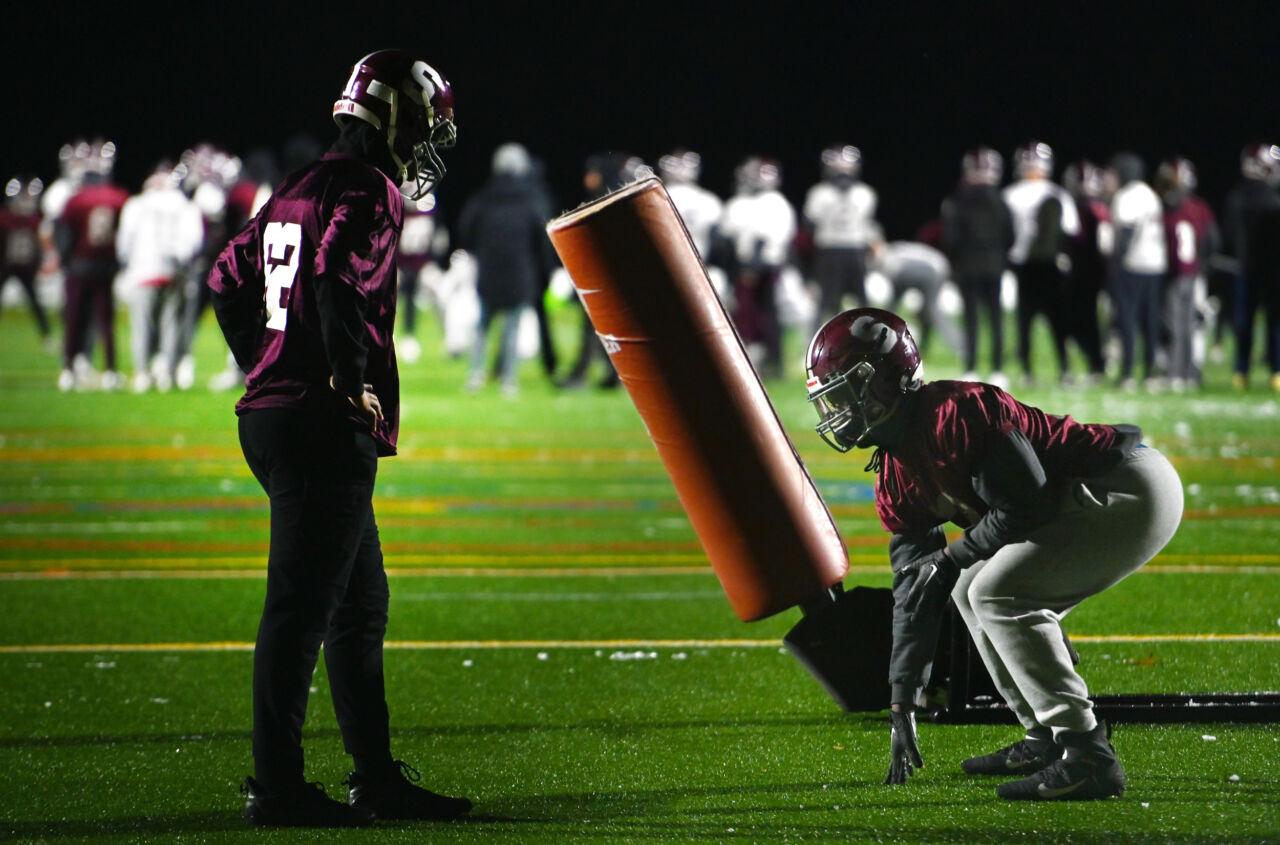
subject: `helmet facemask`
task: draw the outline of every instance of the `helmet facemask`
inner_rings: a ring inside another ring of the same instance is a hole
[[[810,386],[809,400],[817,410],[820,420],[815,429],[825,442],[839,452],[847,452],[856,447],[864,448],[870,445],[867,435],[893,415],[901,400],[901,393],[887,404],[872,394],[871,386],[877,370],[870,361],[862,360],[846,371],[839,374],[824,384]]]

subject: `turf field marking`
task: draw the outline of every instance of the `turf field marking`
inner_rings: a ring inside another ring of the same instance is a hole
[[[0,572],[0,581],[201,579],[212,580],[260,579],[265,576],[265,561],[261,558],[164,558],[169,567],[150,569],[112,569],[122,560],[107,558],[79,558],[42,570]],[[633,565],[615,566],[574,565],[485,566],[463,565],[419,566],[387,566],[388,577],[498,577],[505,578],[626,577],[713,575],[709,564],[694,565]],[[1140,569],[1137,574],[1227,574],[1280,575],[1280,558],[1273,555],[1205,555],[1202,559],[1222,561],[1218,563],[1151,564]],[[888,575],[886,564],[851,565],[848,576]],[[492,560],[494,556],[465,556],[469,560]],[[225,567],[232,563],[230,568],[199,568],[201,564]],[[1198,559],[1188,554],[1182,558],[1189,560]],[[66,565],[89,568],[69,569]]]
[[[685,649],[782,648],[782,639],[653,639],[542,640],[387,641],[383,648],[391,650],[427,650],[448,651],[471,650],[584,649]],[[216,642],[58,644],[0,645],[0,654],[75,653],[250,652],[255,648],[252,642]],[[1071,635],[1072,643],[1103,644],[1190,643],[1280,643],[1280,634],[1209,634]]]

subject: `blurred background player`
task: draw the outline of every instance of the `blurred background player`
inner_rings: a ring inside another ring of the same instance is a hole
[[[819,290],[818,305],[812,330],[841,309],[845,297],[851,295],[857,305],[866,305],[865,277],[868,251],[874,243],[882,240],[880,228],[875,219],[878,199],[875,190],[861,180],[862,154],[857,146],[837,144],[826,147],[820,155],[821,180],[808,190],[803,207],[804,226],[811,233],[814,278]]]
[[[702,168],[701,156],[695,151],[677,149],[659,158],[657,171],[691,238],[708,271],[717,295],[726,301],[727,280],[722,270],[714,265],[713,245],[718,235],[717,227],[723,214],[724,204],[720,198],[699,184]]]
[[[131,348],[133,369],[132,390],[143,393],[153,386],[163,392],[173,387],[179,357],[179,339],[182,329],[183,294],[191,269],[191,264],[203,244],[203,223],[199,208],[177,187],[180,177],[170,162],[161,162],[145,181],[141,193],[130,198],[123,206],[116,238],[116,248],[121,268],[121,295],[130,304]]]
[[[1116,307],[1121,336],[1122,353],[1119,377],[1122,388],[1132,388],[1136,338],[1140,328],[1144,341],[1143,358],[1145,382],[1150,390],[1160,387],[1156,374],[1155,358],[1160,336],[1162,292],[1164,279],[1168,266],[1161,202],[1154,190],[1144,181],[1145,166],[1140,157],[1130,152],[1121,152],[1112,157],[1110,168],[1115,175],[1117,190],[1111,201],[1111,211],[1115,242],[1112,260],[1112,297]]]
[[[1008,256],[1017,281],[1017,350],[1025,381],[1034,384],[1032,361],[1032,333],[1035,316],[1043,314],[1049,323],[1058,360],[1059,377],[1068,375],[1065,339],[1059,319],[1061,294],[1065,273],[1069,268],[1066,239],[1075,237],[1079,231],[1079,221],[1074,202],[1066,191],[1051,181],[1055,154],[1047,143],[1032,141],[1015,151],[1015,170],[1018,180],[1004,189],[1002,196],[1011,213],[1015,239]]]
[[[750,155],[735,170],[735,194],[726,204],[719,232],[732,246],[730,259],[734,264],[729,272],[733,294],[732,316],[753,363],[765,378],[782,375],[782,328],[777,310],[776,291],[779,275],[790,256],[790,249],[796,234],[796,213],[781,191],[782,171],[776,160]]]
[[[47,348],[52,341],[49,320],[39,297],[36,280],[43,262],[40,234],[41,222],[40,201],[44,188],[43,181],[34,175],[23,174],[11,178],[6,184],[4,205],[0,210],[0,295],[11,278],[18,281],[26,297],[40,336]]]
[[[578,388],[584,385],[592,362],[598,358],[602,360],[606,371],[598,383],[600,387],[611,388],[617,385],[618,379],[616,372],[608,358],[590,320],[584,312],[582,317],[578,348],[575,361],[568,372],[555,383],[560,388]],[[600,152],[591,155],[585,160],[583,176],[584,202],[590,202],[603,197],[625,184],[627,180],[626,171],[630,156],[622,153]]]
[[[1063,173],[1063,185],[1074,201],[1080,222],[1079,232],[1072,241],[1070,270],[1068,277],[1067,294],[1061,302],[1063,337],[1075,339],[1088,367],[1087,384],[1099,384],[1104,378],[1106,365],[1099,319],[1099,297],[1106,288],[1110,255],[1114,237],[1109,206],[1105,200],[1104,175],[1102,169],[1088,160],[1080,160],[1068,166]]]
[[[548,218],[542,194],[533,181],[531,156],[518,142],[499,145],[493,154],[490,180],[465,203],[458,224],[459,245],[475,257],[477,268],[477,290],[480,301],[480,313],[475,338],[467,390],[478,390],[484,383],[489,328],[495,317],[503,315],[497,370],[505,396],[516,395],[519,360],[518,338],[521,319],[550,272],[549,242],[543,229]]]
[[[1259,307],[1265,310],[1265,337],[1264,348],[1272,389],[1280,391],[1280,194],[1276,191],[1280,178],[1280,146],[1256,143],[1245,146],[1241,158],[1241,180],[1226,196],[1223,218],[1223,237],[1226,250],[1239,261],[1234,297],[1234,329],[1237,343],[1232,385],[1242,390],[1248,387],[1253,351],[1254,325]]]
[[[895,241],[878,244],[871,249],[870,269],[880,273],[888,280],[892,289],[891,308],[897,310],[899,302],[905,305],[907,300],[918,298],[919,302],[915,308],[921,336],[920,345],[921,350],[928,349],[935,329],[941,333],[943,340],[954,353],[960,354],[964,343],[954,324],[941,311],[939,303],[943,285],[952,279],[952,269],[946,256],[939,250],[926,244],[912,241]]]
[[[998,189],[1003,173],[1003,159],[996,150],[982,145],[966,153],[962,160],[962,178],[957,190],[942,203],[940,242],[950,261],[952,272],[963,302],[965,336],[962,360],[965,380],[977,380],[977,363],[981,318],[984,313],[991,335],[991,383],[1007,387],[1008,381],[1003,372],[1004,340],[1001,289],[1008,253],[1014,242],[1012,217]]]
[[[184,292],[182,331],[179,342],[176,384],[179,389],[188,389],[195,381],[195,366],[192,351],[195,334],[202,316],[210,303],[210,292],[203,282],[212,263],[231,235],[247,221],[251,209],[229,203],[230,190],[240,181],[242,165],[238,158],[214,144],[205,142],[183,152],[180,162],[182,167],[181,188],[194,202],[201,212],[204,223],[204,238],[202,248],[193,263],[191,278]],[[210,388],[214,390],[228,390],[244,386],[244,374],[237,366],[232,355],[227,354],[225,369],[210,379]],[[250,202],[256,202],[261,198],[255,192]]]
[[[1169,268],[1164,311],[1169,334],[1166,374],[1173,390],[1182,391],[1189,387],[1199,387],[1202,381],[1201,363],[1204,345],[1204,320],[1200,308],[1206,297],[1206,280],[1208,257],[1219,251],[1219,233],[1214,215],[1208,204],[1194,193],[1197,183],[1195,167],[1187,158],[1173,157],[1163,161],[1156,172],[1155,187],[1163,202],[1163,217]]]
[[[448,253],[449,237],[447,229],[441,224],[437,210],[437,196],[433,193],[415,201],[406,201],[404,212],[404,223],[397,254],[399,281],[398,306],[402,316],[400,330],[397,334],[397,351],[401,360],[408,364],[416,363],[421,358],[421,346],[416,337],[417,299],[422,275],[429,265]]]
[[[120,211],[130,195],[111,181],[116,155],[115,143],[98,139],[89,146],[81,188],[67,202],[55,225],[54,236],[64,274],[64,331],[63,368],[58,381],[60,390],[83,389],[94,385],[81,367],[77,373],[76,356],[82,355],[91,360],[89,344],[91,323],[104,347],[104,370],[98,384],[104,390],[115,390],[123,383],[117,369],[114,328],[115,316],[114,280],[118,267],[115,239]]]

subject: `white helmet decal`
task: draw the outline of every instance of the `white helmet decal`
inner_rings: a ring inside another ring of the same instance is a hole
[[[898,334],[888,326],[870,316],[864,316],[859,317],[852,322],[849,329],[851,336],[868,343],[878,344],[878,353],[887,355],[899,341]]]

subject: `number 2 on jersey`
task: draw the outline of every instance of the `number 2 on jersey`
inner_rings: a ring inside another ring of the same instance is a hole
[[[268,222],[263,237],[263,257],[266,274],[265,304],[267,313],[266,328],[285,331],[288,315],[288,304],[286,291],[292,287],[298,268],[301,239],[301,226],[297,223]]]

